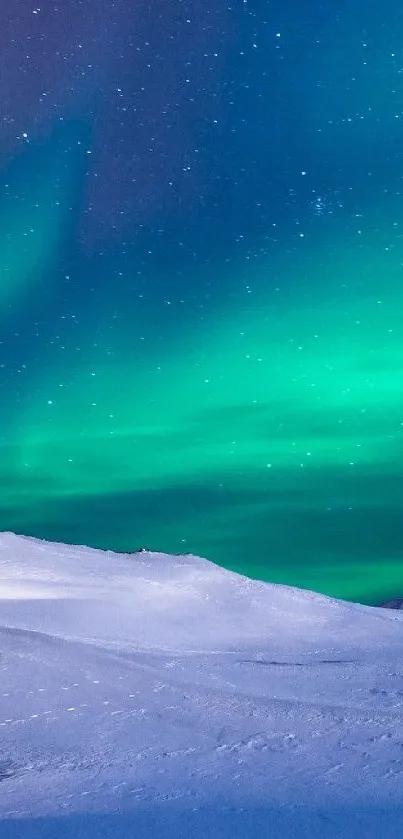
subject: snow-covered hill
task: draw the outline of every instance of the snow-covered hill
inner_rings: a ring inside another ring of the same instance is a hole
[[[403,800],[403,613],[341,602],[296,589],[257,582],[229,572],[201,558],[147,553],[120,555],[0,534],[0,835],[12,839],[143,839],[158,838],[227,839],[278,837],[315,839],[401,837]]]

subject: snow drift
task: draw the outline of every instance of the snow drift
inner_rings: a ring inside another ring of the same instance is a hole
[[[0,533],[0,835],[11,839],[82,838],[135,839],[195,837],[325,837],[400,837],[403,796],[403,707],[402,613],[341,602],[306,591],[249,580],[194,556],[171,556],[146,552],[123,555],[49,543]]]

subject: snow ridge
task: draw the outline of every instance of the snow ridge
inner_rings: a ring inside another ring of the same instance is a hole
[[[400,837],[403,778],[403,722],[402,613],[346,603],[303,590],[255,581],[220,568],[203,558],[146,552],[122,555],[80,547],[48,543],[7,533],[0,535],[0,826],[7,839],[125,837],[214,837],[326,837]]]

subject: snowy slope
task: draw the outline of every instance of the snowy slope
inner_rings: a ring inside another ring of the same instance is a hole
[[[403,804],[403,613],[345,603],[304,591],[252,581],[193,556],[176,557],[150,553],[118,555],[0,534],[0,836],[9,839],[133,839],[179,839],[183,837],[221,839],[281,837],[316,839],[402,837]]]

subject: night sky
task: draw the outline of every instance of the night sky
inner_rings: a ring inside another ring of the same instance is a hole
[[[263,579],[288,583],[367,602],[403,592],[403,8],[396,0],[318,2],[235,0],[79,1],[20,0],[6,3],[0,31],[0,530],[130,552],[144,546],[154,550],[199,553],[222,565]]]

